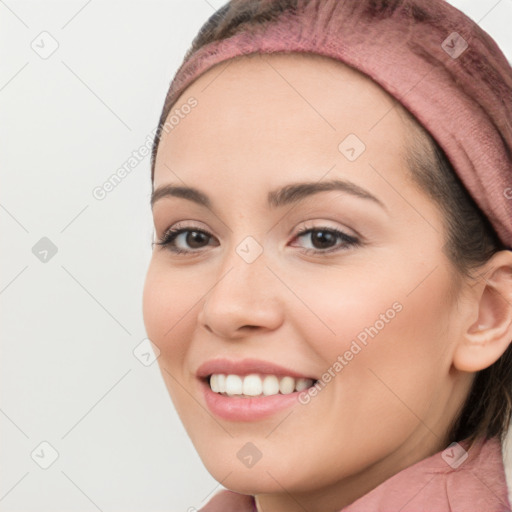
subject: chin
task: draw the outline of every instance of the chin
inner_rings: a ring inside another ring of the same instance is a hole
[[[215,480],[228,489],[235,492],[252,495],[282,493],[283,487],[290,491],[296,491],[304,488],[297,479],[290,480],[290,475],[286,475],[283,471],[276,468],[261,466],[258,464],[251,468],[241,468],[234,465],[220,465],[216,464],[210,465],[204,465]]]

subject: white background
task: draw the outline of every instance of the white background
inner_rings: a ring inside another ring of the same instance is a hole
[[[93,198],[92,189],[103,184],[144,142],[157,123],[168,86],[197,30],[223,2],[208,0],[127,1],[103,0],[44,1],[0,0],[2,58],[0,62],[1,159],[0,220],[2,230],[0,292],[2,317],[0,393],[0,512],[188,511],[203,505],[220,486],[204,469],[172,406],[156,363],[145,367],[132,352],[146,336],[142,318],[142,288],[151,252],[152,226],[149,203],[151,189],[149,155],[102,201]],[[451,2],[489,31],[512,62],[512,0],[459,0]],[[60,45],[48,59],[42,59],[30,46],[44,30]],[[42,237],[48,237],[59,251],[44,264],[31,251]],[[42,469],[31,456],[42,463],[52,452],[42,442],[49,442],[60,456],[48,469]],[[507,462],[509,480],[512,466]]]

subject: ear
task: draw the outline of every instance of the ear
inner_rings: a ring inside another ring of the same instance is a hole
[[[455,349],[453,364],[459,370],[469,372],[477,372],[490,366],[500,358],[512,341],[512,251],[503,250],[494,254],[482,267],[478,273],[477,284],[473,286],[469,307],[468,321],[464,324],[461,338]]]

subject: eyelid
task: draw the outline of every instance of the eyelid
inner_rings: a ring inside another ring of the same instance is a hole
[[[203,231],[207,233],[212,236],[213,236],[210,230],[200,225],[196,225],[193,223],[199,221],[179,221],[171,225],[163,230],[162,236],[160,239],[166,236],[171,230],[176,231],[183,228],[184,229],[192,231],[196,230],[199,231]]]
[[[343,224],[338,223],[335,227],[328,224],[335,221],[319,220],[308,220],[304,222],[304,226],[296,230],[296,234],[299,233],[305,229],[316,229],[314,230],[326,229],[343,232],[347,236],[360,239],[361,241],[364,238],[358,231]],[[295,231],[295,230],[291,230],[292,235]],[[307,223],[313,223],[310,225]]]

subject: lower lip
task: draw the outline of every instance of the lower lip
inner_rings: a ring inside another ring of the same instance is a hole
[[[207,406],[212,413],[221,418],[232,421],[254,421],[270,417],[276,413],[292,406],[298,403],[299,392],[295,392],[285,395],[281,394],[251,398],[229,397],[212,391],[208,382],[201,381],[204,396]]]

